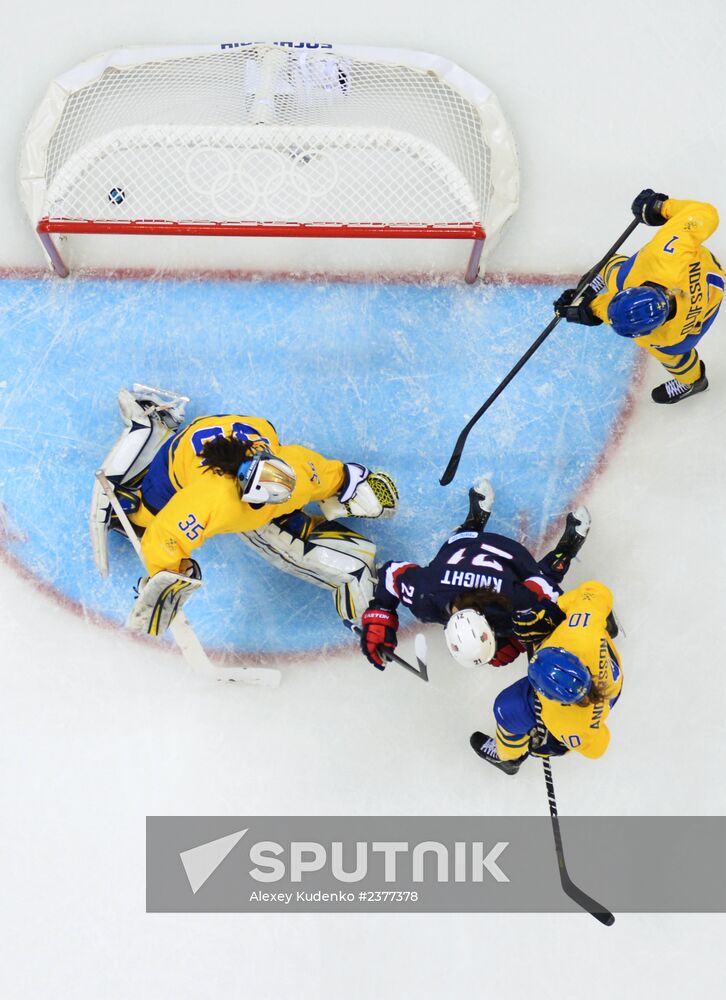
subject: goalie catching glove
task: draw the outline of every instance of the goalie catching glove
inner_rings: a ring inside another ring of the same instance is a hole
[[[202,585],[200,566],[194,560],[188,559],[183,561],[181,573],[162,571],[150,577],[144,577],[139,580],[137,587],[137,597],[126,624],[127,629],[135,632],[162,637],[172,623],[177,613],[193,592]]]
[[[344,468],[344,480],[338,495],[319,502],[320,508],[326,518],[332,520],[342,517],[365,517],[372,518],[391,516],[397,508],[398,494],[394,481],[387,473],[380,471],[372,471],[357,463],[345,463]]]
[[[362,629],[361,640],[361,648],[368,661],[379,670],[385,670],[386,654],[394,651],[397,645],[397,631],[399,623],[396,613],[388,609],[372,604],[363,614],[361,618]]]

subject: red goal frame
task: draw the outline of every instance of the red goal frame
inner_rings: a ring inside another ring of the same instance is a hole
[[[116,222],[108,221],[50,219],[46,217],[39,221],[36,231],[56,274],[64,279],[70,272],[52,238],[52,234],[115,234],[169,236],[250,236],[275,237],[413,239],[456,239],[473,241],[464,277],[467,284],[475,283],[487,234],[480,224],[455,224],[443,226],[342,225],[324,225],[264,223],[189,223],[149,220]]]

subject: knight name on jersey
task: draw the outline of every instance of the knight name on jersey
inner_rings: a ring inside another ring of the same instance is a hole
[[[498,593],[501,592],[502,580],[500,577],[495,577],[469,571],[456,571],[446,570],[440,580],[442,584],[464,589],[481,588],[487,588],[493,590]]]

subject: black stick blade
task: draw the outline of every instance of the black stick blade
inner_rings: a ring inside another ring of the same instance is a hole
[[[569,877],[566,872],[561,873],[561,882],[563,890],[568,897],[572,899],[575,903],[601,923],[607,926],[612,926],[615,921],[614,915],[601,904],[595,900],[578,887]]]

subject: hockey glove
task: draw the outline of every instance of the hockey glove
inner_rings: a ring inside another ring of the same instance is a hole
[[[530,732],[529,748],[529,755],[541,758],[564,755],[570,749],[554,737],[546,728],[543,723],[539,722]]]
[[[525,646],[518,639],[514,638],[505,641],[498,645],[495,655],[488,663],[495,667],[503,666],[512,662],[523,652],[525,652]]]
[[[397,615],[393,611],[372,605],[363,614],[361,618],[362,631],[361,640],[361,648],[368,661],[379,670],[385,670],[386,654],[394,651],[397,645],[397,629],[399,624]]]
[[[649,226],[662,226],[667,220],[662,214],[663,203],[669,198],[666,194],[655,192],[651,189],[645,189],[637,195],[632,204],[631,209],[635,217]]]
[[[594,288],[589,287],[578,296],[577,289],[567,289],[554,301],[554,308],[556,315],[564,319],[568,322],[577,323],[581,325],[592,326],[600,325],[602,321],[592,311],[590,305],[597,293]],[[577,295],[578,303],[572,304]]]
[[[556,603],[549,601],[545,601],[532,608],[514,611],[512,615],[512,628],[515,635],[521,642],[527,643],[538,644],[547,637],[565,620],[566,616]]]
[[[202,573],[199,564],[193,558],[186,558],[181,560],[180,566],[178,570],[178,575],[187,577],[194,580],[202,580]],[[137,597],[149,581],[148,575],[138,578],[136,585],[132,588],[134,593]]]

